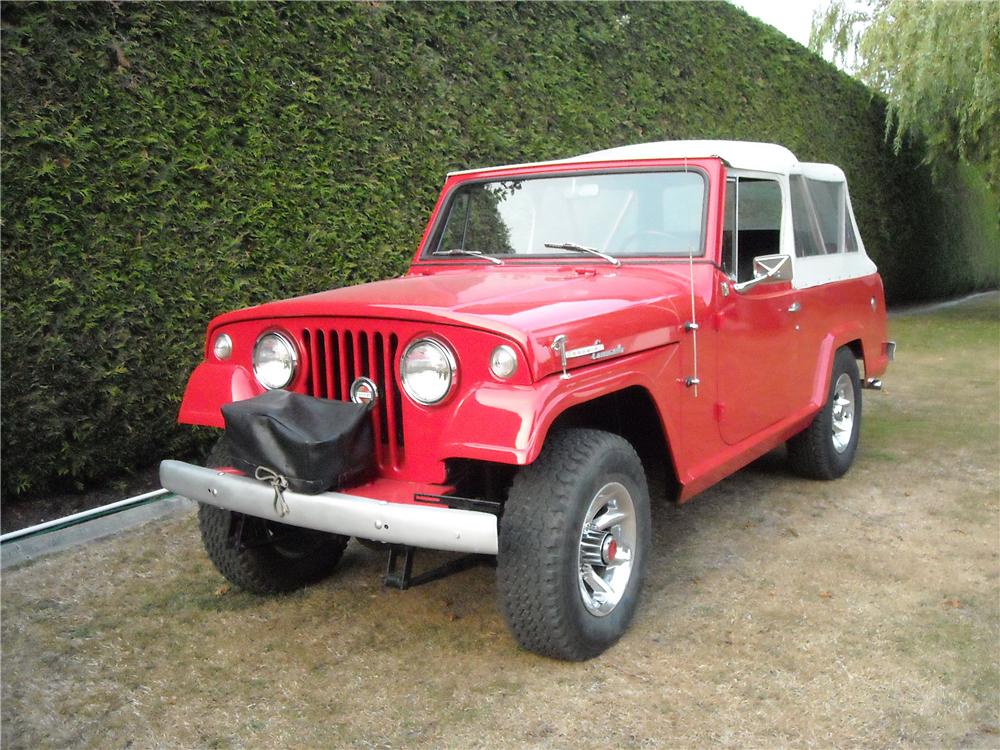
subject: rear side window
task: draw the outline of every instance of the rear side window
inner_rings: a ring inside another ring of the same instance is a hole
[[[814,206],[824,253],[829,254],[840,252],[840,231],[843,200],[842,195],[843,190],[841,183],[823,182],[806,179],[806,184]]]
[[[794,235],[795,254],[799,257],[834,254],[842,252],[857,252],[858,242],[847,204],[845,184],[841,182],[815,180],[792,174],[789,179]]]
[[[858,248],[858,241],[855,229],[849,212],[845,209],[844,213],[845,219],[845,241],[844,252],[857,252]]]
[[[818,225],[815,220],[815,213],[804,178],[798,175],[793,175],[789,177],[790,195],[794,233],[794,241],[795,253],[797,257],[806,257],[824,254],[824,251]]]

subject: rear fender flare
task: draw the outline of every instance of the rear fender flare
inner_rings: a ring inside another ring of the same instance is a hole
[[[843,346],[856,342],[862,351],[862,358],[866,357],[862,341],[862,331],[859,327],[849,324],[845,324],[834,329],[823,338],[820,346],[811,398],[811,403],[815,409],[821,408],[826,402],[828,395],[834,360],[837,350]]]

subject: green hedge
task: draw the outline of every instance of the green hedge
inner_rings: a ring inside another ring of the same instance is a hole
[[[848,172],[861,229],[896,301],[949,293],[997,282],[995,227],[981,194],[957,176],[941,189],[933,186],[915,151],[894,158],[883,140],[882,106],[868,91],[786,38],[724,3],[616,4],[393,4],[374,2],[349,4],[3,4],[2,482],[4,494],[40,491],[59,481],[81,483],[195,449],[200,437],[173,424],[186,377],[200,357],[204,326],[213,314],[252,303],[399,274],[410,256],[448,168],[557,157],[625,143],[691,137],[756,139],[786,144],[804,159],[836,162]]]

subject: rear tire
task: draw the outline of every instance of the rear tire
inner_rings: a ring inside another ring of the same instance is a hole
[[[650,504],[646,479],[640,459],[629,442],[616,435],[594,429],[570,429],[551,436],[538,459],[516,476],[501,518],[497,577],[500,609],[520,646],[546,656],[569,660],[583,660],[595,657],[615,643],[627,629],[637,606],[650,542]]]
[[[835,356],[827,401],[806,429],[787,442],[790,463],[796,472],[808,478],[830,480],[843,476],[854,462],[859,439],[862,411],[862,392],[857,362],[852,351],[846,347],[840,347]]]
[[[198,516],[201,535],[206,552],[215,566],[230,583],[251,593],[264,595],[291,591],[328,576],[339,563],[350,537],[291,526],[200,503]],[[223,437],[213,449],[205,463],[211,467],[229,466],[228,453]]]

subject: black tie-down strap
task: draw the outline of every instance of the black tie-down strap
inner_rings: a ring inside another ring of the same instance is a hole
[[[390,545],[389,549],[386,573],[384,579],[384,586],[403,590],[435,581],[480,565],[496,566],[496,559],[493,555],[468,554],[452,560],[415,576],[412,573],[416,550],[413,546]],[[403,556],[402,569],[399,569],[399,558],[401,552]]]

